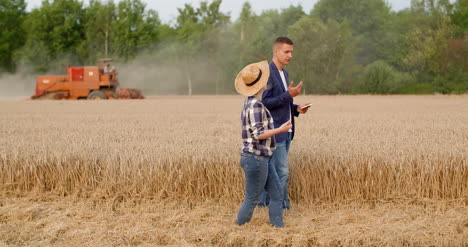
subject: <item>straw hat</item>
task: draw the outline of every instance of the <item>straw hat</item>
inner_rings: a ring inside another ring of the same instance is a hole
[[[245,96],[252,96],[259,92],[263,87],[267,84],[270,73],[268,61],[264,61],[250,64],[243,68],[238,74],[235,80],[235,87],[238,93]]]

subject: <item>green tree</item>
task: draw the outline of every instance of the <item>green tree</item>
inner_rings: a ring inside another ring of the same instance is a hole
[[[238,21],[240,36],[240,40],[241,44],[244,41],[246,33],[251,35],[252,31],[252,28],[254,23],[253,18],[255,14],[252,12],[252,8],[250,3],[246,1],[243,5]]]
[[[158,41],[158,29],[160,22],[158,15],[154,10],[146,10],[146,5],[139,0],[123,0],[118,3],[116,10],[115,17],[111,24],[110,43],[110,55],[121,58],[125,61],[135,57],[137,53],[149,48]]]
[[[193,91],[193,83],[198,70],[196,67],[201,65],[196,62],[198,58],[205,61],[212,57],[216,57],[217,53],[224,52],[219,49],[217,40],[218,34],[228,22],[230,16],[223,14],[220,10],[221,0],[215,0],[210,3],[205,2],[201,2],[199,8],[194,8],[189,4],[185,4],[184,8],[178,8],[179,14],[176,26],[176,37],[177,43],[173,44],[173,56],[183,64],[187,87],[188,95],[192,95]],[[206,76],[202,76],[198,84],[202,83]],[[219,80],[216,78],[215,83]]]
[[[351,83],[349,77],[353,69],[352,60],[354,49],[352,43],[352,35],[346,22],[340,24],[333,20],[323,23],[320,19],[308,17],[303,17],[289,28],[289,37],[293,39],[295,43],[294,48],[294,62],[291,66],[292,75],[300,80],[304,81],[304,87],[307,93],[324,93],[329,94],[349,92],[352,86],[347,84]]]
[[[413,15],[414,24],[412,25],[406,41],[409,48],[407,55],[403,60],[413,71],[422,72],[427,72],[435,74],[447,75],[451,71],[448,63],[449,53],[449,41],[454,37],[454,27],[449,17],[454,7],[446,0],[412,0],[411,5],[411,11]]]
[[[196,56],[201,47],[202,34],[204,30],[199,17],[199,10],[194,8],[189,4],[185,4],[184,9],[178,8],[179,14],[177,18],[176,38],[178,42],[173,45],[174,46],[173,50],[176,55],[177,59],[182,61],[185,69],[184,72],[187,83],[187,93],[190,97],[193,92],[193,78],[195,59]]]
[[[235,32],[238,32],[238,42],[234,43],[233,48],[237,51],[235,56],[238,58],[237,64],[235,65],[236,69],[240,69],[247,64],[257,60],[262,60],[269,59],[271,51],[271,41],[268,40],[271,35],[267,35],[268,32],[265,27],[266,26],[262,21],[262,17],[256,16],[252,10],[249,2],[245,2],[242,9],[240,16],[234,26]]]
[[[391,12],[388,20],[387,27],[385,34],[382,38],[385,39],[385,48],[383,52],[385,59],[381,59],[396,69],[404,71],[407,70],[407,66],[403,61],[407,54],[409,49],[407,42],[407,37],[411,30],[414,24],[414,20],[413,15],[410,9],[405,9],[398,12]]]
[[[112,32],[111,27],[112,23],[115,21],[116,15],[115,16],[116,8],[115,4],[111,1],[104,3],[97,0],[91,0],[86,10],[85,39],[80,48],[80,56],[88,63],[93,63],[99,58],[109,57],[110,36]]]
[[[237,68],[239,68],[246,64],[260,60],[269,60],[272,56],[272,44],[277,36],[288,36],[288,27],[305,15],[301,6],[290,6],[287,8],[279,10],[268,10],[263,12],[257,16],[251,10],[250,3],[246,2],[243,7],[240,17],[234,27],[239,34],[240,40],[234,47],[238,52],[239,62]]]
[[[451,16],[452,23],[457,26],[456,32],[455,35],[459,37],[467,36],[468,28],[468,0],[457,0],[454,4],[453,8],[453,12]]]
[[[24,43],[25,35],[24,31],[21,27],[23,22],[26,15],[26,10],[25,12],[26,5],[24,0],[4,0],[0,2],[0,71],[4,70],[12,73],[15,69],[15,63],[13,55],[16,50],[21,47]]]
[[[306,15],[301,5],[293,6],[295,5],[291,5],[287,8],[281,9],[279,19],[277,35],[282,36],[288,33],[288,31],[289,27],[295,23],[300,19]]]
[[[432,83],[433,87],[440,92],[447,93],[454,91],[460,92],[466,90],[468,87],[466,67],[466,41],[462,38],[456,38],[457,27],[453,23],[452,13],[457,9],[446,0],[413,0],[411,9],[415,21],[407,38],[406,43],[409,48],[408,52],[403,61],[413,73],[417,75],[420,81],[428,83]]]
[[[356,59],[359,64],[365,65],[379,59],[385,59],[385,52],[386,42],[385,32],[391,8],[386,1],[382,0],[320,0],[311,12],[311,16],[319,18],[326,22],[329,20],[335,20],[340,23],[346,20],[349,22],[353,36],[357,41],[357,45],[358,51]]]
[[[453,32],[453,28],[450,24],[448,17],[441,21],[436,29],[415,28],[408,37],[408,42],[410,49],[408,55],[404,60],[408,66],[418,71],[427,71],[436,74],[445,75],[450,72],[448,61],[449,50],[448,41],[452,38]]]
[[[32,11],[27,17],[23,26],[27,33],[27,38],[26,43],[19,53],[20,58],[24,59],[33,66],[35,70],[45,71],[55,67],[63,72],[64,63],[60,62],[61,58],[66,60],[65,64],[70,63],[74,60],[79,62],[80,60],[76,56],[78,48],[85,38],[85,29],[84,31],[85,15],[81,0],[56,0],[51,3],[46,0],[44,0],[41,7]]]

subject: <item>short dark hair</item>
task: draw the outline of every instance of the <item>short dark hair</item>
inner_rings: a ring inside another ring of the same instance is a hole
[[[275,46],[277,44],[286,44],[293,45],[293,41],[287,37],[284,36],[283,38],[283,36],[281,37],[276,38],[275,43],[274,41]]]

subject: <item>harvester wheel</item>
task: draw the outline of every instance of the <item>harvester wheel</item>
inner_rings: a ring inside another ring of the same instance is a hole
[[[106,98],[108,97],[104,94],[105,93],[99,90],[95,90],[91,92],[88,95],[87,99],[92,100],[108,99]]]

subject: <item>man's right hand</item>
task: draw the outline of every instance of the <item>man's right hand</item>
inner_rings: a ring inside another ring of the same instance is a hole
[[[292,80],[290,84],[288,87],[288,91],[291,96],[294,97],[300,94],[300,93],[302,89],[303,82],[302,81],[297,85],[299,86],[293,87],[294,86],[294,82]]]

